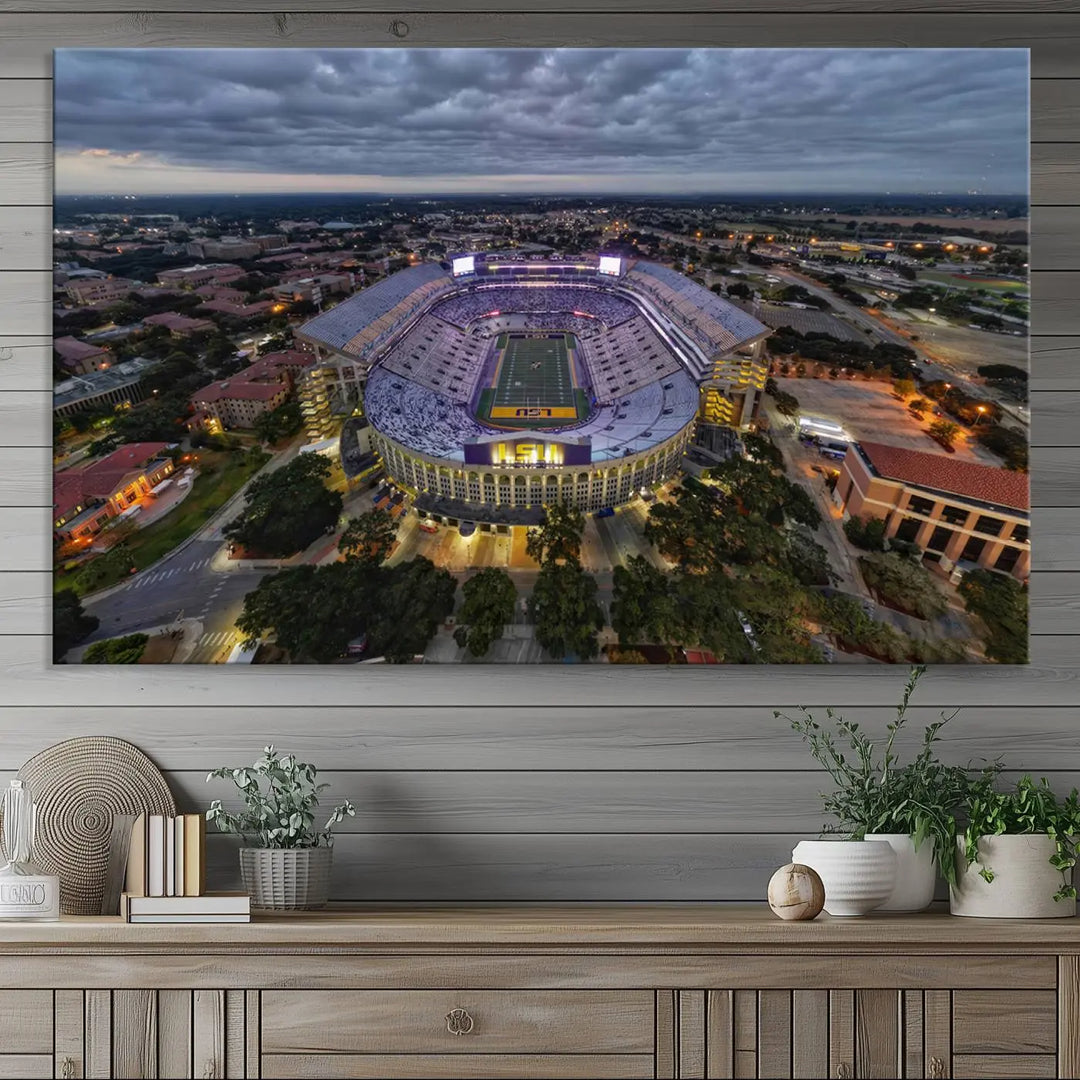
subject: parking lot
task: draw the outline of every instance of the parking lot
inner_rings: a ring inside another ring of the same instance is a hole
[[[934,416],[928,410],[923,421],[916,420],[904,405],[893,396],[891,387],[888,383],[857,380],[824,378],[818,379],[779,378],[775,379],[781,389],[794,395],[799,401],[801,415],[819,417],[839,422],[856,441],[865,440],[934,453],[944,453],[940,444],[925,432]],[[955,459],[1000,466],[1000,460],[977,445],[971,446],[962,433],[955,443]]]

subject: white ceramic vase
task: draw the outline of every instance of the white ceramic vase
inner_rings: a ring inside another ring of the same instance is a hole
[[[869,841],[885,841],[896,853],[896,869],[894,886],[888,899],[875,910],[883,912],[917,912],[926,909],[932,901],[936,882],[936,864],[933,841],[928,838],[916,849],[913,839],[908,834],[866,834],[865,839]]]
[[[1072,899],[1054,900],[1054,895],[1063,884],[1062,874],[1048,863],[1055,850],[1055,843],[1044,834],[981,836],[978,841],[978,861],[965,867],[963,840],[958,841],[957,884],[950,889],[950,912],[956,916],[993,918],[1039,918],[1072,917],[1076,915],[1076,901]],[[979,873],[984,866],[993,872],[993,882],[987,882]]]
[[[808,840],[800,842],[793,851],[792,862],[804,864],[814,869],[822,880],[825,890],[824,910],[832,916],[859,916],[877,908],[890,897],[895,881],[897,856],[890,844],[881,840],[837,840]]]

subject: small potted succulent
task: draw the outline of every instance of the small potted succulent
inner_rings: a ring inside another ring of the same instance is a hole
[[[241,837],[240,860],[243,883],[252,899],[252,907],[279,910],[310,910],[326,906],[332,860],[333,827],[347,817],[356,816],[354,807],[348,800],[334,807],[322,828],[315,826],[320,794],[329,786],[317,783],[317,768],[290,755],[280,755],[269,745],[261,758],[249,767],[214,769],[206,779],[230,779],[238,789],[244,805],[236,814],[227,810],[220,799],[212,801],[205,817],[222,831]]]
[[[950,912],[959,916],[999,918],[1046,918],[1075,916],[1077,891],[1071,876],[1077,860],[1077,839],[1080,835],[1080,799],[1075,789],[1063,799],[1056,796],[1045,779],[1036,782],[1029,776],[1022,777],[1010,791],[997,788],[988,776],[970,782],[961,809],[966,823],[957,840],[957,874],[950,891]]]
[[[836,820],[824,830],[832,839],[801,842],[792,858],[811,866],[822,876],[826,890],[825,910],[832,914],[862,914],[870,910],[905,912],[924,910],[933,899],[937,865],[948,882],[955,881],[954,849],[956,840],[955,808],[962,799],[969,770],[939,762],[935,745],[942,729],[955,714],[944,715],[925,727],[917,754],[903,764],[895,744],[905,729],[910,700],[926,668],[914,667],[883,739],[872,738],[860,725],[826,709],[826,723],[819,723],[805,706],[795,718],[785,717],[832,779],[834,788],[821,794],[824,809]]]

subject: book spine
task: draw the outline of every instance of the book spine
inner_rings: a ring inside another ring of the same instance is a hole
[[[151,896],[165,896],[165,819],[163,815],[150,815],[148,819],[147,872],[149,886],[147,892]]]
[[[206,820],[203,814],[185,815],[185,896],[200,896],[206,891],[205,868],[206,834]]]
[[[174,845],[175,855],[174,860],[173,895],[180,897],[185,895],[186,866],[185,833],[186,819],[184,815],[178,815],[174,821],[174,828],[175,838]]]
[[[165,872],[164,889],[165,895],[170,897],[175,896],[175,865],[176,859],[175,842],[176,838],[175,827],[175,819],[170,817],[164,817],[165,863]]]
[[[147,846],[147,814],[141,813],[136,817],[132,827],[125,885],[125,891],[132,895],[146,895],[147,889],[146,864]]]

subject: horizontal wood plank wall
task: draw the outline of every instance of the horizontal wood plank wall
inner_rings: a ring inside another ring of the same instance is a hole
[[[1045,774],[1062,787],[1080,782],[1080,317],[1080,0],[681,0],[669,14],[654,0],[560,0],[557,13],[489,0],[418,0],[396,13],[379,0],[319,0],[297,15],[294,0],[150,0],[0,0],[0,781],[40,746],[80,733],[113,733],[133,739],[161,763],[188,809],[225,790],[202,782],[209,767],[244,762],[269,740],[326,766],[333,793],[358,803],[337,848],[337,897],[358,900],[759,900],[770,872],[821,821],[815,798],[822,781],[774,707],[837,704],[867,724],[885,724],[905,675],[900,669],[732,668],[709,672],[613,669],[357,669],[49,668],[49,628],[51,95],[52,48],[98,46],[415,46],[468,45],[984,46],[1031,48],[1033,297],[1032,365],[1034,541],[1032,664],[1027,668],[939,668],[923,683],[916,723],[959,705],[947,752],[956,761],[1003,755],[1015,768]],[[215,838],[210,857],[224,883],[236,861],[228,839]]]

